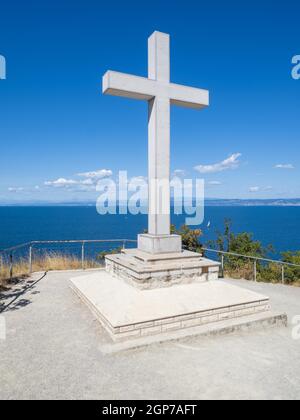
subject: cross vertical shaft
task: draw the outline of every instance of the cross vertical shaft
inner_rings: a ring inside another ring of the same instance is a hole
[[[147,101],[149,109],[148,122],[148,173],[149,193],[148,234],[138,235],[138,250],[153,254],[166,253],[181,253],[181,237],[177,235],[170,235],[170,106],[175,105],[197,109],[201,109],[209,106],[209,92],[206,90],[170,83],[170,35],[155,31],[148,40],[148,78],[111,71],[107,71],[103,77],[102,93],[111,95]]]
[[[170,186],[169,184],[170,178],[170,98],[157,96],[148,102],[149,109],[148,124],[148,161],[149,195],[148,233],[152,235],[170,235]],[[148,41],[148,75],[149,79],[167,83],[170,83],[170,44],[169,35],[158,32],[154,32]]]

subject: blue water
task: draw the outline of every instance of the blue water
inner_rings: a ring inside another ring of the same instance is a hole
[[[133,216],[113,215],[101,216],[97,213],[95,207],[0,207],[0,249],[35,240],[103,239],[114,239],[120,238],[135,239],[137,234],[144,231],[147,226],[147,216],[143,215]],[[236,233],[245,231],[253,233],[255,239],[260,240],[265,245],[272,244],[276,251],[273,256],[278,257],[281,251],[292,250],[300,250],[300,207],[211,207],[207,206],[205,210],[205,221],[201,227],[204,233],[202,240],[203,244],[216,237],[216,231],[222,230],[225,218],[232,219],[233,229]],[[173,216],[173,222],[178,226],[184,223],[184,216]],[[211,222],[210,229],[206,228],[209,221]]]

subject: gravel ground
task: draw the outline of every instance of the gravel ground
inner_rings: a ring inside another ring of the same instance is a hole
[[[300,314],[300,288],[232,280],[227,281],[270,296],[274,310],[288,313],[290,324],[288,328],[277,328],[210,338],[197,337],[174,343],[167,343],[111,355],[103,355],[100,350],[101,344],[107,340],[105,333],[88,309],[70,289],[68,279],[83,272],[53,272],[46,275],[36,274],[28,281],[17,286],[0,300],[0,347],[0,399],[282,399],[300,399],[300,339],[292,338],[293,317]],[[6,340],[4,336],[4,323],[6,327]]]

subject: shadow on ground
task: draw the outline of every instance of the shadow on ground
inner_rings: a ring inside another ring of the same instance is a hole
[[[11,288],[4,290],[0,291],[0,314],[6,311],[13,311],[18,310],[27,306],[31,303],[31,300],[23,298],[24,299],[19,299],[30,290],[34,290],[35,286],[46,276],[45,272],[41,277],[36,280],[24,280],[24,278],[14,278],[10,284]],[[36,294],[41,293],[38,291],[33,291],[32,294]]]

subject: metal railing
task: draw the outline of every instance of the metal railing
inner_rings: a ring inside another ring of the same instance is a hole
[[[285,267],[292,267],[300,269],[300,265],[286,262],[280,260],[276,260],[254,256],[245,255],[232,252],[221,251],[208,248],[203,248],[203,251],[208,252],[214,253],[218,254],[221,258],[221,269],[222,277],[224,277],[225,267],[225,256],[229,256],[246,259],[253,262],[253,280],[257,283],[257,264],[259,261],[261,262],[277,264],[281,267],[281,282],[285,285]]]
[[[13,278],[14,262],[14,253],[25,248],[28,248],[28,274],[32,274],[33,262],[33,250],[38,246],[76,244],[82,245],[80,253],[81,257],[81,268],[85,270],[86,252],[86,244],[102,244],[109,243],[114,244],[119,243],[124,250],[127,244],[133,244],[137,242],[136,240],[128,239],[102,239],[100,240],[67,240],[45,241],[33,241],[5,249],[0,251],[0,264],[2,260],[1,255],[5,254],[8,256],[9,264],[9,276],[11,280]],[[223,251],[207,248],[202,248],[204,252],[207,252],[216,254],[220,257],[221,267],[221,274],[224,278],[225,266],[225,257],[228,256],[246,259],[249,261],[253,261],[253,280],[257,282],[257,263],[261,262],[277,264],[281,267],[281,280],[284,285],[285,281],[285,267],[292,267],[300,269],[300,265],[286,262],[280,260],[276,260],[254,256],[246,255],[230,252]]]
[[[9,260],[9,276],[11,281],[13,277],[14,261],[14,252],[27,248],[28,250],[28,274],[32,274],[33,262],[33,251],[37,246],[56,245],[77,244],[81,245],[81,267],[84,271],[85,267],[86,255],[86,244],[120,244],[123,249],[125,249],[127,244],[136,243],[136,240],[126,239],[104,239],[100,240],[67,240],[45,241],[33,241],[5,249],[0,251],[0,262],[2,262],[1,255],[7,255]]]

